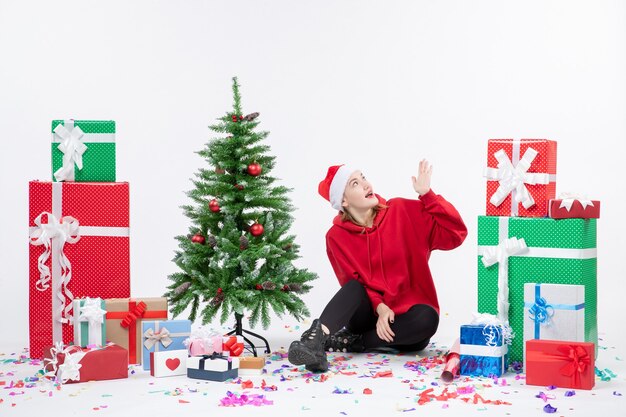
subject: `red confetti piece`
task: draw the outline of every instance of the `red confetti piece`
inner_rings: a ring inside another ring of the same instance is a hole
[[[253,382],[251,380],[247,380],[242,382],[241,385],[243,389],[249,389],[253,388]]]
[[[185,400],[179,399],[178,402],[182,404],[186,404],[190,402]]]
[[[372,390],[370,388],[366,388],[363,390],[363,394],[367,395],[371,395],[372,394]]]
[[[388,377],[392,377],[393,375],[392,371],[390,369],[389,371],[385,371],[377,372],[373,377],[373,378]]]

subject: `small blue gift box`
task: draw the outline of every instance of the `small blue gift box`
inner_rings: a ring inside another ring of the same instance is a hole
[[[226,356],[216,353],[211,355],[193,356],[187,358],[187,376],[190,378],[208,380],[221,382],[238,377],[239,365],[239,358]]]
[[[508,347],[503,341],[503,334],[500,326],[494,325],[473,324],[471,325],[462,325],[460,331],[460,375],[472,376],[498,377],[505,373],[508,366]]]
[[[144,370],[150,370],[150,352],[154,352],[176,350],[185,349],[184,340],[190,337],[191,329],[191,320],[164,320],[162,321],[142,321],[142,361]]]

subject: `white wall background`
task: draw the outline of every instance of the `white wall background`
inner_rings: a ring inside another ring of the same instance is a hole
[[[413,196],[410,178],[423,156],[434,164],[433,189],[455,204],[470,228],[466,244],[451,253],[434,253],[431,263],[443,311],[452,319],[445,333],[454,335],[456,325],[468,320],[476,305],[476,217],[484,212],[486,140],[495,137],[540,137],[558,140],[558,191],[579,191],[602,201],[602,218],[599,223],[599,331],[616,333],[626,288],[623,256],[626,232],[622,168],[626,120],[626,6],[622,1],[315,1],[69,1],[0,0],[0,321],[2,340],[28,345],[27,192],[29,179],[50,179],[50,120],[60,118],[117,120],[117,179],[131,183],[131,264],[133,296],[161,296],[168,282],[166,276],[176,270],[171,260],[176,245],[173,236],[187,231],[188,221],[180,211],[193,174],[204,162],[196,153],[210,137],[207,126],[231,107],[230,77],[237,75],[242,86],[244,112],[261,111],[261,127],[272,132],[267,140],[278,162],[273,174],[294,190],[290,197],[297,208],[293,229],[303,250],[299,264],[320,274],[314,290],[305,297],[315,316],[338,287],[325,254],[324,235],[335,212],[315,191],[328,166],[342,161],[362,168],[382,196]]]

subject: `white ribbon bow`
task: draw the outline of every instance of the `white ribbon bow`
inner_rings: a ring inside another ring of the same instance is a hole
[[[588,206],[594,207],[593,201],[584,196],[573,193],[563,193],[558,197],[562,200],[560,204],[559,209],[565,207],[568,212],[570,211],[574,201],[578,200],[581,204],[584,210]]]
[[[165,349],[173,342],[170,336],[170,331],[164,327],[157,333],[154,332],[154,329],[150,328],[144,333],[145,340],[144,345],[147,349],[151,349],[154,345],[160,342]]]
[[[485,336],[487,346],[497,346],[496,340],[500,333],[502,336],[502,344],[510,345],[512,341],[513,335],[512,329],[507,322],[502,321],[502,320],[494,315],[485,313],[473,313],[474,318],[471,324],[476,325],[483,325],[483,336]]]
[[[63,153],[63,165],[54,174],[56,181],[73,181],[75,177],[75,171],[74,164],[81,170],[83,165],[82,160],[83,153],[87,150],[87,146],[82,141],[84,133],[80,127],[73,125],[73,121],[65,121],[66,126],[60,124],[54,129],[54,133],[62,139],[57,148]]]
[[[499,289],[498,294],[498,319],[504,323],[508,323],[508,312],[509,308],[508,293],[508,257],[527,251],[528,249],[524,239],[512,237],[504,240],[494,247],[490,247],[486,248],[481,261],[486,268],[498,263],[498,285]]]
[[[75,346],[69,346],[64,349],[62,342],[58,342],[50,349],[51,355],[51,359],[44,359],[44,366],[47,370],[49,366],[51,370],[46,373],[46,376],[52,377],[56,376],[63,384],[70,380],[79,381],[80,379],[80,369],[83,365],[79,363],[86,354],[87,353],[79,349],[77,352]],[[64,364],[58,365],[57,354],[64,354]],[[75,353],[71,353],[74,349]]]
[[[42,244],[45,249],[38,259],[38,268],[40,273],[40,277],[36,284],[37,291],[45,291],[50,287],[51,273],[49,268],[46,263],[52,252],[53,247],[55,253],[53,256],[57,255],[61,269],[61,279],[63,291],[57,291],[57,296],[61,301],[61,306],[60,310],[56,312],[58,319],[61,323],[68,323],[72,307],[73,295],[67,286],[71,278],[71,263],[63,251],[65,243],[75,243],[80,239],[79,230],[79,221],[73,217],[69,216],[62,217],[60,222],[53,214],[47,212],[43,212],[34,219],[36,227],[30,234],[30,244],[37,246]],[[47,223],[42,223],[43,215],[47,216]],[[56,238],[56,245],[52,246],[52,240]],[[66,297],[69,301],[66,307]]]
[[[106,311],[101,308],[101,303],[100,299],[96,299],[86,298],[83,306],[81,306],[78,319],[80,322],[85,321],[92,325],[102,325]]]
[[[504,150],[500,149],[494,155],[498,162],[497,168],[493,168],[487,167],[484,172],[484,176],[489,180],[495,180],[499,181],[499,187],[489,200],[493,205],[498,206],[505,200],[509,193],[514,192],[512,197],[516,203],[520,203],[527,209],[535,204],[534,200],[526,187],[526,184],[532,185],[539,184],[548,184],[550,181],[550,175],[546,173],[529,173],[527,172],[538,153],[535,149],[529,147],[524,154],[518,163],[514,166]]]
[[[101,299],[96,299],[86,298],[83,305],[80,306],[77,320],[74,324],[75,328],[75,335],[78,326],[80,326],[80,322],[88,322],[88,344],[93,344],[102,345],[102,324],[107,311],[101,308]]]

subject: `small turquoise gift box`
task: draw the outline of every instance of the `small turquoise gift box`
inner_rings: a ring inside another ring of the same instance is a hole
[[[524,287],[524,341],[535,339],[585,342],[585,287],[581,285],[526,283]]]
[[[505,373],[508,367],[508,343],[510,343],[510,329],[507,325],[492,323],[487,324],[483,323],[476,323],[476,321],[468,325],[462,325],[460,329],[460,375],[472,376],[498,377]]]
[[[85,298],[83,299],[76,299],[73,301],[74,323],[74,345],[83,347],[92,346],[97,346],[101,347],[106,345],[106,320],[105,301],[99,298]]]
[[[143,343],[142,350],[142,362],[144,370],[150,370],[150,352],[154,352],[174,350],[186,349],[184,342],[191,334],[191,320],[164,320],[162,321],[142,321],[142,339]]]

